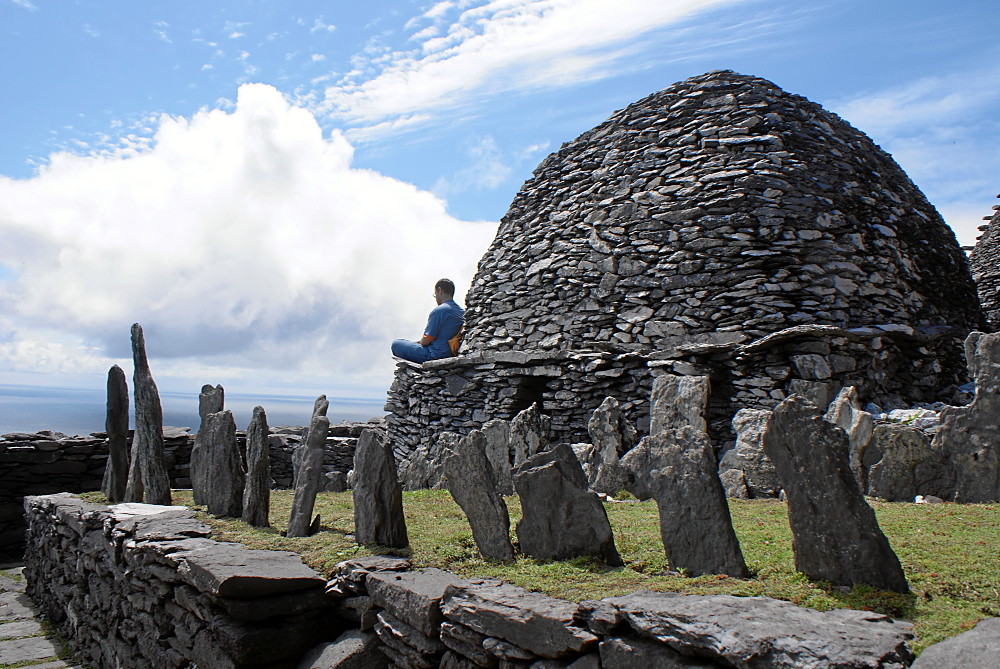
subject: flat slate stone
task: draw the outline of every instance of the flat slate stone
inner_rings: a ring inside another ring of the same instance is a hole
[[[996,669],[1000,660],[1000,618],[992,618],[981,621],[972,630],[926,648],[910,669]]]
[[[27,595],[19,592],[4,592],[0,594],[0,622],[6,622],[31,618],[36,614],[30,599]]]
[[[576,604],[498,581],[482,580],[447,588],[442,603],[442,611],[446,618],[483,634],[498,637],[542,657],[557,658],[589,651],[596,647],[599,638],[578,625],[579,608]]]
[[[368,592],[375,604],[389,611],[392,615],[428,636],[437,638],[439,625],[443,619],[440,606],[443,597],[448,586],[469,583],[465,580],[435,567],[420,571],[392,572],[375,572],[368,574],[366,582]]]
[[[238,599],[247,599],[325,586],[326,580],[302,562],[298,554],[286,551],[255,550],[227,544],[215,544],[185,554],[178,569],[179,573],[186,582],[204,592],[220,597]]]
[[[0,665],[8,665],[36,660],[40,660],[58,656],[59,651],[52,641],[44,637],[32,637],[28,638],[0,641]]]
[[[37,620],[31,619],[19,620],[0,624],[0,639],[14,639],[36,635],[42,633],[41,627]]]
[[[386,669],[388,661],[384,654],[380,652],[378,642],[375,634],[358,630],[348,630],[334,641],[318,645],[305,655],[298,665],[299,669]]]
[[[611,637],[602,641],[599,646],[602,669],[721,669],[721,665],[709,661],[685,657],[665,644],[650,640],[635,634],[622,638]]]

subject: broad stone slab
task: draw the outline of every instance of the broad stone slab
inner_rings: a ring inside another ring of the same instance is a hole
[[[586,477],[572,449],[564,444],[559,444],[528,459],[516,469],[514,484],[521,501],[523,516],[516,527],[522,554],[543,559],[565,559],[582,555],[594,555],[613,567],[623,564],[614,543],[614,539],[605,509],[597,495],[588,490]]]
[[[876,427],[872,438],[859,459],[863,473],[866,495],[892,501],[912,502],[916,495],[932,495],[945,499],[955,499],[955,474],[947,454],[934,444],[930,435],[917,428],[887,422]]]
[[[539,593],[530,592],[519,587],[497,581],[482,580],[448,587],[442,600],[442,612],[446,618],[482,634],[498,637],[541,657],[558,658],[586,652],[596,647],[599,638],[579,625],[579,605]]]
[[[437,637],[439,624],[444,620],[439,606],[448,586],[465,584],[467,581],[447,572],[433,568],[421,571],[389,572],[377,572],[369,573],[366,580],[367,590],[373,602],[404,622],[430,637]]]
[[[467,435],[451,450],[447,451],[443,459],[443,468],[449,492],[466,515],[477,547],[482,556],[487,559],[504,561],[513,559],[514,553],[509,534],[510,526],[508,509],[498,490],[498,484],[486,452],[486,439],[482,432],[474,430]]]
[[[636,634],[621,638],[612,637],[602,641],[599,646],[601,665],[603,669],[722,669],[722,665],[713,662],[686,657],[664,643],[653,641]]]
[[[367,429],[362,432],[355,453],[355,472],[353,493],[356,542],[363,544],[378,544],[395,548],[405,548],[409,546],[402,501],[402,491],[398,481],[394,456],[382,430]]]
[[[720,475],[734,470],[742,473],[742,477],[728,476],[736,484],[745,486],[746,498],[774,498],[779,496],[780,484],[773,464],[765,455],[762,445],[762,437],[772,411],[746,408],[738,411],[734,416],[731,424],[736,437],[735,445],[723,454],[719,466]],[[726,487],[728,497],[742,497],[734,487]]]
[[[194,550],[181,554],[178,572],[185,581],[202,591],[220,597],[239,599],[247,599],[315,588],[322,588],[327,581],[303,563],[299,555],[292,552],[249,549],[232,544],[213,544],[207,541]]]
[[[955,501],[963,503],[986,503],[1000,500],[1000,446],[997,442],[997,433],[1000,426],[1000,333],[986,334],[974,332],[967,338],[966,347],[970,370],[975,375],[976,393],[973,403],[964,407],[945,407],[940,414],[940,427],[932,442],[934,446],[950,453],[957,479]]]
[[[236,435],[236,425],[230,410],[208,415],[205,424],[205,435],[199,434],[203,449],[202,460],[204,484],[207,488],[201,493],[210,514],[222,517],[241,517],[242,512],[245,477]]]
[[[202,388],[199,397],[199,409],[200,425],[193,444],[189,462],[189,473],[191,481],[193,499],[196,504],[205,505],[211,481],[205,459],[208,446],[207,441],[209,416],[224,411],[224,388],[220,385],[213,386],[205,383]]]
[[[663,375],[654,379],[650,403],[650,434],[653,435],[664,429],[691,426],[703,432],[707,430],[705,414],[708,403],[710,388],[709,379],[705,376],[693,376]]]
[[[823,418],[818,407],[808,400],[794,395],[777,406],[768,424],[763,441],[764,450],[774,464],[788,500],[788,512],[796,569],[810,577],[841,585],[867,584],[879,589],[908,593],[908,586],[898,559],[878,525],[874,512],[862,496],[849,465],[849,446],[847,434]]]
[[[684,595],[643,591],[621,597],[602,600],[601,604],[615,608],[622,621],[644,637],[668,644],[700,658],[720,662],[722,666],[749,669],[773,668],[804,669],[826,669],[836,667],[847,669],[880,667],[898,669],[908,666],[913,657],[907,643],[913,638],[912,625],[880,614],[844,609],[822,612],[800,607],[787,602],[761,597],[738,597],[727,595]]]
[[[375,634],[358,630],[348,630],[338,637],[335,641],[318,645],[307,653],[298,664],[299,669],[386,669],[389,661],[381,651]]]
[[[926,648],[910,669],[996,669],[1000,660],[1000,618],[992,618],[981,621],[972,630]]]

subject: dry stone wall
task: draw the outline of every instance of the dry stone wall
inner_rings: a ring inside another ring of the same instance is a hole
[[[984,316],[992,331],[1000,330],[1000,205],[993,205],[995,212],[992,216],[983,217],[990,222],[979,227],[983,233],[978,239],[970,257],[971,269],[977,288]]]

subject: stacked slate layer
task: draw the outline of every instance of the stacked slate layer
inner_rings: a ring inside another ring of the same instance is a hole
[[[718,70],[675,84],[622,110],[545,159],[517,195],[480,263],[467,298],[464,358],[453,371],[435,361],[418,368],[400,363],[387,403],[389,435],[401,454],[435,437],[434,428],[465,432],[492,418],[508,418],[540,395],[543,412],[554,418],[555,440],[583,437],[590,412],[609,394],[623,402],[625,415],[643,431],[648,382],[645,359],[655,360],[659,372],[712,376],[715,440],[727,437],[732,414],[743,407],[772,407],[790,392],[795,379],[834,386],[844,380],[858,385],[863,402],[880,399],[889,406],[946,399],[951,387],[966,380],[960,342],[981,323],[978,299],[967,260],[952,231],[890,156],[836,115],[763,79]],[[751,351],[738,350],[774,334],[795,343],[769,342]],[[844,335],[802,334],[802,327],[826,326]],[[525,363],[509,364],[504,354],[525,356]]]
[[[970,257],[971,269],[977,288],[984,316],[992,331],[1000,330],[1000,205],[993,205],[995,212],[991,217],[984,217],[989,223],[979,227],[983,234],[979,237]]]

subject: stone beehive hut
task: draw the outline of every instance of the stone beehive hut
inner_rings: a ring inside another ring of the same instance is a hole
[[[971,268],[982,306],[984,317],[993,331],[1000,329],[1000,205],[994,205],[995,213],[990,217],[983,217],[990,221],[979,229],[984,232],[977,241],[971,255]]]
[[[763,79],[720,70],[683,81],[629,106],[543,160],[518,194],[481,262],[467,298],[465,356],[416,369],[401,364],[388,401],[390,428],[404,452],[441,429],[468,430],[481,418],[503,417],[531,401],[541,401],[558,439],[586,439],[586,415],[608,394],[617,395],[629,417],[642,429],[649,378],[654,373],[709,374],[712,378],[716,431],[722,431],[736,408],[776,403],[803,383],[860,386],[864,399],[926,400],[965,374],[955,343],[980,322],[979,304],[967,261],[950,229],[898,165],[863,134],[830,112]]]

